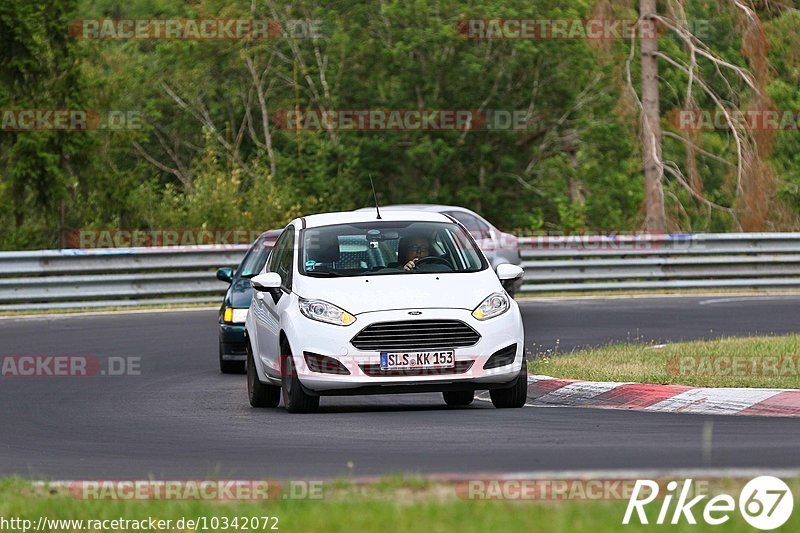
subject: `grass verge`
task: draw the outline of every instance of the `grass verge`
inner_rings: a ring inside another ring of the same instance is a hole
[[[0,480],[0,518],[30,520],[35,526],[41,518],[84,521],[83,527],[44,527],[38,531],[87,531],[87,520],[145,520],[151,518],[173,521],[170,531],[221,531],[224,517],[231,523],[236,517],[241,521],[246,517],[277,517],[277,530],[302,532],[377,531],[383,533],[417,531],[509,531],[541,532],[576,531],[650,531],[655,527],[662,531],[716,531],[720,529],[703,524],[702,510],[694,513],[700,524],[692,526],[684,521],[676,526],[631,525],[621,526],[628,500],[505,501],[467,500],[457,496],[452,484],[396,478],[366,486],[335,482],[325,486],[324,498],[320,500],[274,500],[258,502],[158,501],[91,501],[74,498],[63,491],[36,489],[28,482],[18,479]],[[754,531],[736,510],[725,525],[725,531]],[[204,517],[209,528],[174,527],[181,518],[195,520]],[[721,490],[737,498],[741,483],[722,481]],[[784,529],[800,531],[800,513],[794,513]],[[646,509],[651,523],[656,519],[662,501],[658,500]],[[271,531],[276,522],[270,518],[266,529],[261,525],[248,531]],[[796,495],[798,482],[786,480]],[[229,527],[226,531],[247,531],[241,527]],[[112,526],[101,531],[120,531]],[[212,528],[214,517],[220,522]]]
[[[642,344],[619,344],[575,352],[567,355],[541,356],[529,363],[529,372],[556,377],[596,381],[624,381],[660,384],[676,384],[711,387],[737,387],[800,388],[800,335],[792,335],[769,337],[726,338],[716,340],[675,343],[664,345]]]

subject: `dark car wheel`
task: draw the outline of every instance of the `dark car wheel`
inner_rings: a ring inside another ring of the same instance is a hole
[[[223,354],[222,345],[220,345],[219,352],[219,361],[220,369],[221,373],[226,374],[241,374],[246,372],[246,362],[242,361],[228,361],[223,359]]]
[[[494,389],[490,390],[490,397],[493,404],[496,408],[519,408],[525,405],[527,394],[527,369],[524,362],[520,373],[513,386],[502,389]]]
[[[474,399],[474,391],[470,390],[471,391],[447,391],[442,393],[446,404],[450,406],[466,406],[472,403]]]
[[[249,402],[252,407],[277,407],[279,403],[281,395],[279,387],[263,383],[259,380],[251,347],[248,341],[247,350],[247,360],[246,364],[247,384]]]
[[[290,346],[285,341],[281,343],[282,363],[282,394],[285,407],[289,413],[307,413],[316,411],[319,405],[320,397],[306,394],[302,388],[299,380],[293,358]]]

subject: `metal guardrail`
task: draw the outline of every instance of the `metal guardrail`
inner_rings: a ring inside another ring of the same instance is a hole
[[[122,248],[77,250],[73,249],[17,252],[0,252],[0,310],[127,306],[151,303],[172,304],[218,302],[227,287],[215,278],[215,270],[220,267],[236,267],[249,247],[245,245],[216,246],[204,245],[188,247]]]
[[[521,237],[519,241],[525,274],[522,291],[533,293],[569,291],[686,289],[691,288],[800,288],[800,233],[747,233],[730,234]],[[0,252],[0,310],[124,306],[159,303],[219,302],[226,286],[215,278],[214,272],[218,267],[238,265],[248,245],[222,246],[211,246]]]
[[[524,237],[519,239],[525,272],[523,292],[625,290],[685,289],[694,288],[745,288],[800,287],[800,233],[738,233],[730,234],[623,235],[611,236]]]

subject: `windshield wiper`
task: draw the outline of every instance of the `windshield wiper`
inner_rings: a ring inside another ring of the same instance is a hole
[[[306,274],[307,276],[316,277],[341,277],[341,275],[335,272],[329,271],[307,271]]]

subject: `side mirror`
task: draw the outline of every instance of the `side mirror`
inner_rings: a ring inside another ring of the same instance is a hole
[[[497,266],[496,271],[498,278],[502,281],[518,279],[524,275],[524,270],[520,267],[516,265],[505,263]]]
[[[231,283],[233,279],[233,269],[229,267],[224,267],[226,268],[221,268],[217,270],[216,274],[216,278],[221,281]]]
[[[274,272],[269,272],[260,274],[251,278],[251,283],[253,288],[258,291],[264,292],[279,288],[281,287],[282,281],[280,275]]]

